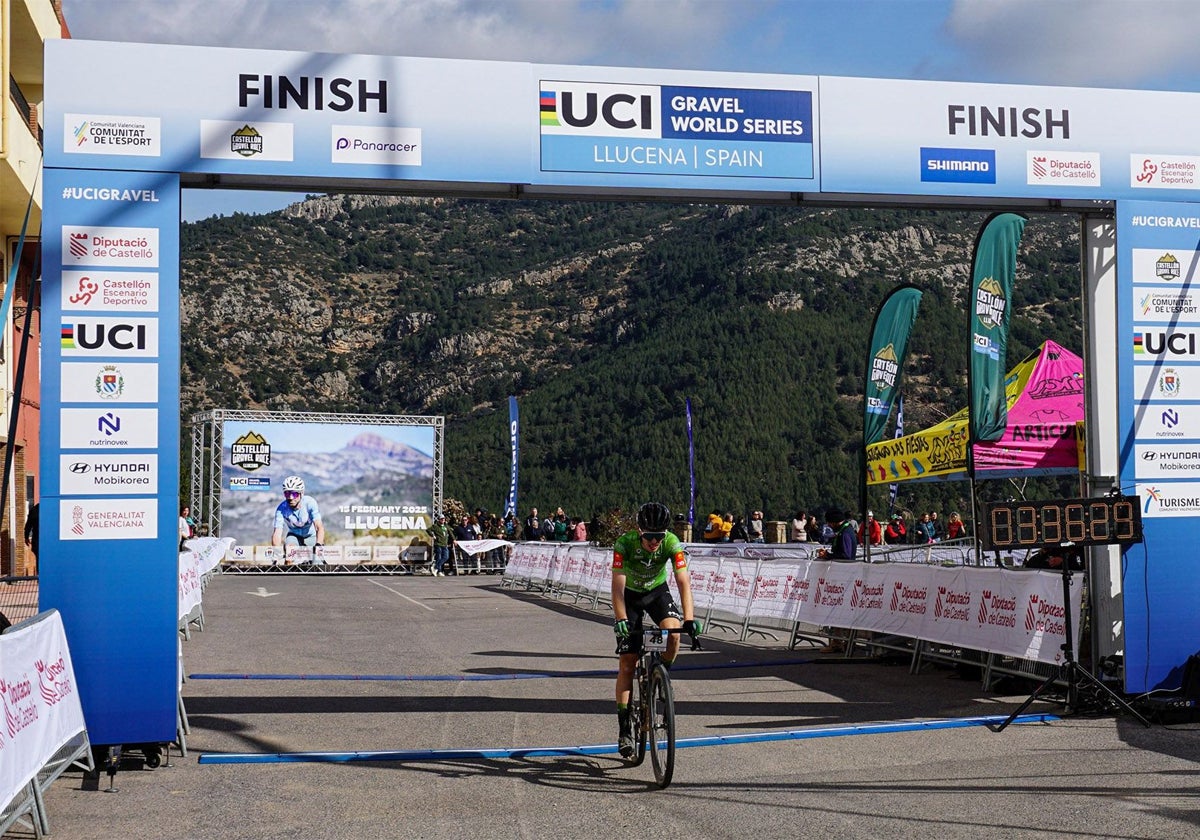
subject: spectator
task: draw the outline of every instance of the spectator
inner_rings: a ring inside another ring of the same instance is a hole
[[[914,542],[929,544],[937,541],[936,527],[932,521],[930,513],[924,513],[920,521],[914,529]]]
[[[25,523],[24,530],[24,542],[30,549],[36,561],[38,555],[40,503],[35,503],[29,510]]]
[[[873,511],[868,510],[866,520],[857,530],[857,536],[860,543],[869,540],[869,545],[881,545],[883,540],[881,526],[875,518]]]
[[[939,520],[939,515],[937,511],[930,511],[930,521],[932,522],[934,530],[934,540],[939,541],[945,539],[946,534],[945,532],[944,523]]]
[[[530,509],[530,512],[524,522],[523,540],[528,541],[537,541],[541,539],[541,535],[540,522],[538,516],[538,511],[536,507]]]
[[[185,550],[185,541],[193,536],[193,531],[189,516],[190,512],[189,506],[185,505],[181,507],[179,517],[179,551]],[[27,519],[26,530],[26,543],[30,543],[29,534],[29,525]],[[34,515],[31,510],[31,517]],[[33,553],[36,555],[36,548]]]
[[[553,516],[547,516],[542,519],[540,532],[542,541],[555,541],[555,520]]]
[[[967,537],[968,534],[966,526],[958,512],[951,512],[946,534],[948,540],[953,540]]]
[[[790,542],[809,542],[808,525],[808,519],[804,510],[797,511],[791,523]]]
[[[721,542],[730,542],[732,538],[733,521],[733,517],[732,513],[726,513],[723,517],[721,523]]]
[[[460,523],[454,526],[453,531],[453,543],[474,541],[475,536],[470,526],[470,517],[465,515],[461,519]],[[459,572],[458,555],[454,553],[452,562],[456,576]]]
[[[722,526],[723,522],[720,512],[715,509],[708,516],[707,521],[702,534],[702,541],[706,543],[715,543],[721,541],[723,534]]]
[[[765,539],[763,517],[763,512],[755,509],[752,513],[746,525],[746,530],[748,537],[748,542],[757,543],[764,543]]]
[[[899,513],[894,513],[884,533],[884,538],[886,543],[890,545],[901,544],[907,542],[907,528],[905,524],[903,516]]]
[[[557,542],[570,542],[572,531],[568,524],[566,515],[560,512],[555,515],[554,522],[554,540]]]
[[[451,533],[446,524],[445,516],[440,514],[435,517],[435,522],[425,532],[430,536],[433,549],[433,565],[431,571],[431,576],[444,576],[443,568],[450,557]]]
[[[749,542],[748,531],[746,525],[741,516],[737,516],[731,524],[729,541],[734,541]]]
[[[806,529],[809,543],[820,543],[822,540],[822,528],[815,515],[809,515]]]
[[[586,524],[579,516],[572,519],[572,539],[577,542],[587,542],[588,538]]]

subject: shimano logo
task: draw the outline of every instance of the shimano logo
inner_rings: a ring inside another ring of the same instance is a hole
[[[981,183],[996,184],[996,166],[994,149],[966,149],[922,147],[920,151],[921,157],[921,178],[922,182],[963,183]]]

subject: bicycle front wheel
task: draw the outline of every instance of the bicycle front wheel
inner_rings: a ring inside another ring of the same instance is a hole
[[[649,737],[651,757],[656,780],[660,788],[666,788],[672,780],[675,754],[675,717],[672,685],[666,667],[659,663],[651,673],[649,696],[646,701],[650,719],[650,730]]]

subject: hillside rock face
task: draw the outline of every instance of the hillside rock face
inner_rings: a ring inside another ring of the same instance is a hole
[[[507,483],[505,397],[517,395],[532,425],[525,434],[526,474],[563,499],[577,494],[581,505],[611,504],[607,489],[624,470],[608,465],[611,452],[669,483],[674,499],[687,476],[659,450],[676,448],[680,407],[689,397],[704,419],[696,437],[697,456],[732,483],[742,481],[724,454],[759,445],[773,450],[755,482],[757,507],[769,506],[773,485],[782,509],[833,469],[848,489],[855,480],[854,430],[859,420],[866,335],[880,299],[899,281],[926,289],[905,370],[907,420],[919,427],[962,407],[966,365],[966,297],[971,246],[984,214],[651,204],[475,201],[385,196],[316,196],[270,215],[218,218],[182,226],[183,416],[213,408],[446,415],[448,432],[473,452],[447,447],[447,493],[467,500],[494,493],[480,482]],[[1047,337],[1080,350],[1078,226],[1071,217],[1037,216],[1028,221],[1021,249],[1010,350],[1013,363]],[[647,493],[657,478],[625,495]]]

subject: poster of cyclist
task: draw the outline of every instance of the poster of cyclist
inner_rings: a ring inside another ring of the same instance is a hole
[[[317,423],[290,421],[230,420],[222,423],[222,459],[220,535],[243,545],[269,545],[278,523],[277,510],[286,505],[287,529],[306,527],[317,512],[325,545],[385,545],[406,542],[429,527],[434,504],[435,430],[428,426],[363,423]]]

